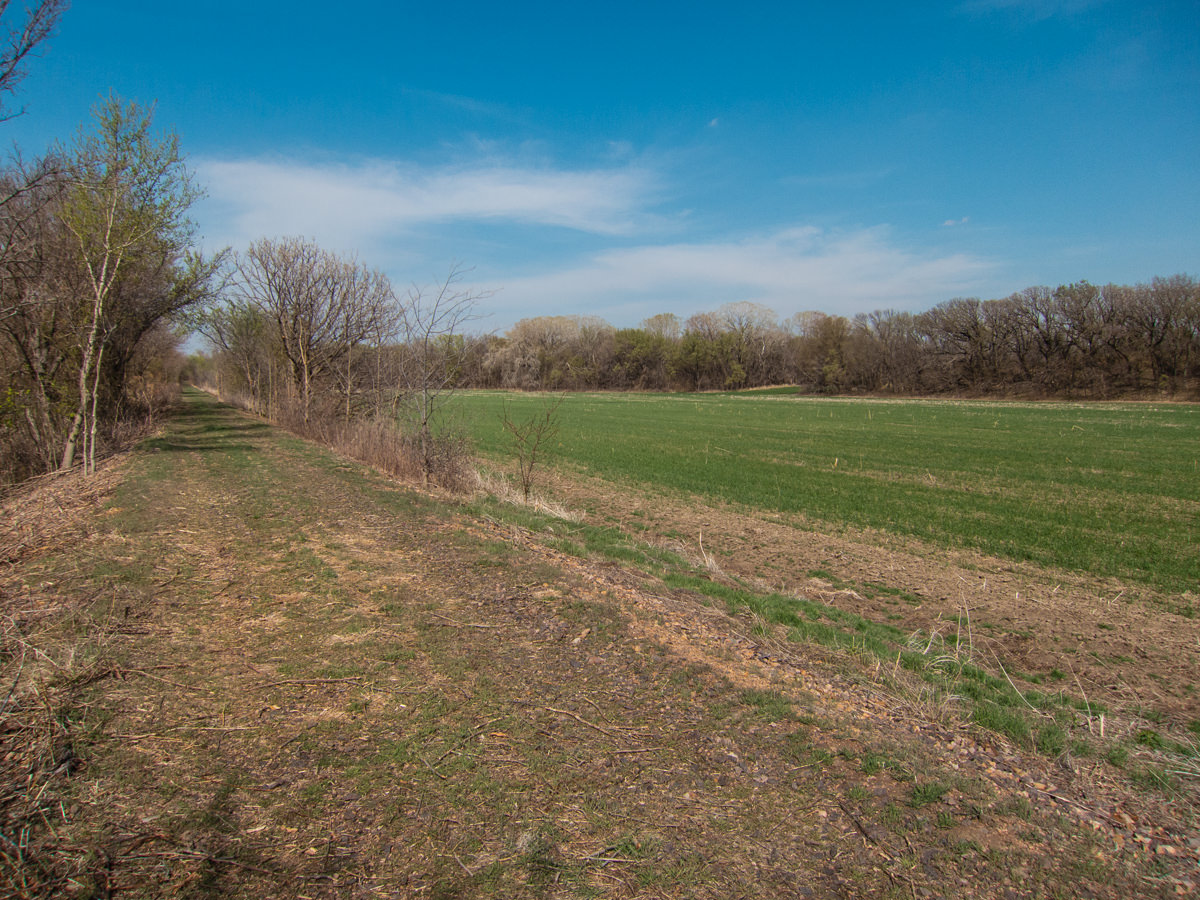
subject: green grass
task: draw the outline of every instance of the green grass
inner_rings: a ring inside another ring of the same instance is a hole
[[[738,394],[570,394],[558,409],[559,433],[546,458],[554,463],[655,492],[682,493],[763,510],[798,515],[820,527],[870,529],[921,539],[940,546],[969,548],[1006,558],[1135,581],[1179,593],[1200,583],[1200,555],[1178,552],[1200,542],[1200,406],[1176,404],[1096,404],[814,399],[760,392]],[[518,418],[545,402],[541,396],[480,391],[459,393],[455,401],[481,452],[502,460],[511,455],[500,418],[505,402]]]
[[[1099,709],[1064,692],[1018,691],[1009,680],[990,673],[972,663],[969,651],[901,631],[893,626],[798,596],[760,590],[733,579],[715,582],[709,574],[674,552],[636,544],[636,540],[614,528],[564,523],[539,513],[480,497],[468,507],[479,515],[525,527],[555,543],[566,530],[578,542],[572,544],[582,557],[591,555],[635,563],[669,588],[686,590],[723,605],[733,614],[749,611],[767,625],[782,626],[791,641],[812,643],[874,658],[917,674],[941,698],[950,698],[964,706],[966,716],[979,726],[1004,735],[1021,746],[1055,757],[1066,749],[1068,734],[1056,721],[1072,722],[1072,709]],[[783,697],[771,691],[745,691],[740,699],[764,719],[777,722],[795,714]],[[840,585],[869,593],[879,587],[839,581]],[[803,743],[804,759],[809,760],[809,744]],[[599,635],[602,626],[590,623]],[[1047,722],[1045,713],[1056,720]]]
[[[950,786],[939,782],[927,782],[913,786],[908,803],[916,809],[940,801],[945,794],[950,790]]]
[[[742,696],[743,702],[752,707],[765,719],[773,722],[782,720],[791,716],[792,712],[791,703],[784,696],[774,691],[746,690]]]

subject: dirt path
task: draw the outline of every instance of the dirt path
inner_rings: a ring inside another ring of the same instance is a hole
[[[1197,848],[1187,809],[1122,788],[1098,760],[1065,765],[1026,756],[889,687],[877,664],[778,639],[759,623],[727,615],[684,593],[654,588],[642,574],[549,550],[528,533],[420,495],[193,394],[165,434],[84,491],[66,481],[10,502],[0,543],[0,599],[5,617],[3,759],[0,895],[99,897],[1086,897],[1179,896],[1195,888]]]

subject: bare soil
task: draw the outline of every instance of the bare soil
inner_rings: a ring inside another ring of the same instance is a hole
[[[875,661],[789,641],[749,617],[731,615],[636,571],[551,550],[535,534],[393,483],[194,394],[162,438],[89,480],[56,480],[6,502],[0,524],[0,607],[4,624],[0,786],[0,895],[20,897],[1073,897],[1186,896],[1196,891],[1199,845],[1192,797],[1137,789],[1103,760],[1030,756],[909,691]],[[969,598],[978,638],[1011,659],[1007,635],[983,636],[983,619],[1023,630],[1021,610],[1044,610],[1062,594],[1087,599],[1083,586],[1052,587],[1009,569],[1010,586],[1038,602],[997,606],[1006,589],[981,584],[997,575],[903,549],[655,498],[652,503],[593,484],[562,490],[600,518],[634,517],[689,536],[694,528],[726,569],[854,604],[846,589],[812,580],[809,570],[908,587],[923,603],[858,608],[928,628]],[[1083,665],[1071,671],[1091,691],[1150,690],[1125,672],[1111,685]],[[1151,607],[1115,599],[1104,620],[1126,629]],[[1048,626],[1070,634],[1072,611],[1064,606]]]
[[[1002,664],[1013,677],[1028,675],[1135,716],[1146,711],[1156,723],[1164,717],[1181,726],[1200,720],[1200,620],[1177,611],[1200,607],[1200,596],[1167,596],[1140,585],[1038,567],[964,551],[950,551],[888,534],[843,530],[832,534],[809,522],[753,510],[712,506],[695,497],[647,496],[638,489],[576,474],[550,478],[550,490],[572,510],[585,510],[590,521],[618,525],[630,535],[698,557],[707,553],[724,572],[776,591],[799,594],[916,633],[960,636],[971,641],[983,664]]]

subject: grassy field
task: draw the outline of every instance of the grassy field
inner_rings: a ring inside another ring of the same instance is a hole
[[[921,539],[938,546],[968,548],[1010,559],[1130,580],[1170,592],[1196,591],[1200,576],[1200,407],[1170,404],[1095,404],[823,399],[768,392],[734,394],[579,394],[567,396],[557,411],[559,432],[549,452],[550,461],[645,490],[677,492],[803,517],[819,528],[873,529]],[[469,391],[454,401],[482,453],[511,458],[511,443],[501,424],[506,407],[512,420],[526,419],[552,401],[545,396]]]

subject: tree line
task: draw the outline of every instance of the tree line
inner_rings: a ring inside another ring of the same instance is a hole
[[[114,443],[129,423],[143,418],[164,400],[164,386],[178,381],[178,370],[171,370],[181,314],[210,300],[223,259],[204,257],[194,251],[194,226],[187,214],[200,193],[187,169],[175,135],[152,128],[152,110],[110,95],[96,106],[91,128],[28,162],[17,151],[0,169],[0,484],[57,469],[94,468],[98,449]],[[0,123],[22,114],[8,107],[32,54],[49,39],[67,6],[66,0],[42,0],[19,9],[0,1]]]
[[[154,132],[151,110],[110,96],[96,107],[92,129],[28,165],[16,160],[0,176],[0,433],[3,461],[0,477],[9,481],[55,469],[94,468],[98,446],[113,442],[123,423],[144,415],[165,399],[160,392],[178,378],[178,369],[169,372],[179,335],[172,328],[184,313],[212,298],[222,263],[221,255],[206,258],[193,250],[194,228],[187,212],[200,193],[187,170],[175,135]]]
[[[230,255],[221,296],[192,318],[193,326],[208,339],[214,351],[209,358],[193,358],[188,377],[227,399],[296,431],[339,446],[351,443],[378,445],[349,451],[379,463],[389,444],[394,451],[385,468],[421,474],[424,479],[451,483],[463,477],[462,439],[437,416],[445,400],[463,381],[463,363],[469,343],[463,329],[477,317],[477,303],[487,295],[462,287],[463,268],[455,267],[437,285],[396,291],[386,274],[347,255],[339,255],[308,239],[290,237],[255,240],[245,252]]]
[[[154,128],[153,110],[111,95],[96,105],[90,127],[29,163],[17,155],[0,168],[0,486],[43,473],[95,467],[98,455],[117,445],[177,399],[181,379],[212,383],[223,395],[313,437],[332,443],[358,442],[356,453],[395,471],[410,471],[446,482],[463,476],[461,440],[442,427],[436,411],[462,375],[456,361],[479,294],[459,288],[463,271],[455,267],[437,287],[396,292],[383,272],[299,238],[260,238],[239,254],[226,249],[208,256],[199,253],[190,209],[201,196],[173,132]],[[0,122],[10,117],[2,102],[21,80],[25,58],[49,37],[66,7],[66,0],[40,0],[17,21],[0,1]],[[195,330],[207,335],[216,351],[212,359],[186,361],[177,348]]]
[[[96,106],[90,128],[28,163],[17,155],[0,168],[0,486],[46,472],[96,468],[97,454],[118,445],[176,399],[182,379],[211,383],[226,396],[295,429],[331,443],[358,442],[359,448],[343,448],[394,470],[410,470],[447,482],[463,475],[461,441],[441,427],[436,412],[461,375],[456,361],[479,294],[460,289],[457,267],[436,288],[396,292],[384,273],[300,238],[260,239],[238,254],[228,250],[207,256],[196,251],[196,228],[188,213],[203,193],[188,170],[175,133],[154,129],[153,110],[111,95]],[[20,83],[26,58],[51,35],[67,0],[41,0],[15,22],[0,2],[0,123],[10,117],[2,101]],[[207,335],[216,351],[212,359],[185,361],[177,347],[195,330]]]
[[[811,392],[852,392],[915,395],[973,394],[1032,397],[1111,398],[1152,394],[1195,398],[1200,390],[1200,283],[1188,275],[1178,275],[1135,285],[1094,285],[1085,281],[1056,287],[1031,287],[1002,299],[954,298],[921,313],[886,310],[846,317],[804,311],[781,321],[772,310],[754,303],[736,302],[682,319],[672,314],[654,315],[635,328],[616,329],[600,318],[586,316],[546,316],[521,320],[501,337],[476,337],[458,364],[468,385],[533,390],[731,390],[774,385],[794,385]]]
[[[299,430],[344,429],[359,421],[398,424],[427,478],[452,451],[454,437],[437,423],[437,407],[457,386],[550,391],[591,390],[729,390],[787,384],[810,392],[1100,398],[1154,394],[1195,398],[1200,380],[1200,283],[1184,274],[1133,286],[1076,284],[1024,290],[1002,300],[952,299],[922,313],[880,311],[849,318],[805,311],[782,321],[767,307],[741,301],[683,319],[673,314],[652,315],[635,328],[618,329],[592,316],[544,316],[520,320],[503,335],[465,333],[483,296],[459,289],[460,269],[432,289],[412,288],[398,295],[382,273],[298,238],[260,240],[235,258],[224,294],[197,323],[216,349],[197,374],[225,397]]]

